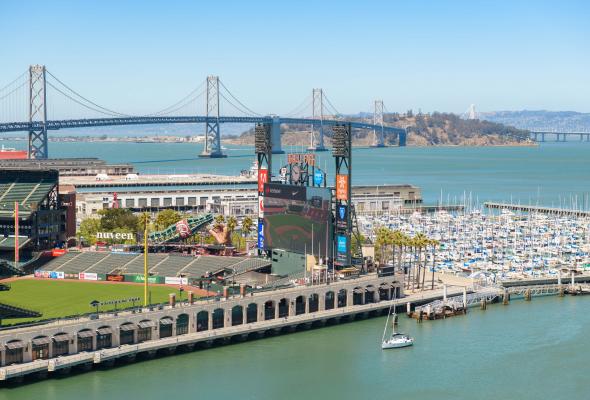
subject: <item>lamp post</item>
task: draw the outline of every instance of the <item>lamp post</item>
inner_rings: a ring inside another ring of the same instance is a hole
[[[94,300],[90,302],[90,306],[93,307],[97,308],[96,309],[97,319],[98,317],[99,312],[99,308],[100,302],[98,300]]]

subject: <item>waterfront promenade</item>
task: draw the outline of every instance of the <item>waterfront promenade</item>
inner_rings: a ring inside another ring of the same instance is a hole
[[[213,301],[200,301],[193,304],[185,303],[164,307],[160,310],[117,313],[101,315],[99,320],[56,321],[45,325],[14,329],[0,333],[0,341],[5,349],[2,353],[3,366],[0,370],[0,380],[20,379],[27,375],[35,374],[40,377],[59,370],[63,373],[76,366],[88,369],[97,364],[110,366],[118,359],[130,361],[140,354],[152,356],[160,350],[170,355],[179,345],[191,350],[196,344],[201,347],[245,340],[354,319],[380,315],[392,306],[404,306],[408,303],[421,304],[443,297],[443,289],[427,290],[404,296],[398,279],[373,275],[335,283],[271,291]],[[14,356],[7,353],[9,348],[22,349],[22,361],[8,366],[8,358]],[[65,335],[70,342],[66,353],[57,354],[56,338]],[[260,305],[256,315],[235,313],[241,307],[252,308],[252,304]],[[446,295],[459,295],[463,288],[450,288]],[[45,357],[38,357],[39,346],[46,348]],[[223,319],[217,319],[218,310],[223,310]],[[299,299],[306,298],[305,306]],[[286,309],[281,310],[281,304],[285,305]],[[345,290],[345,297],[339,296]],[[202,324],[206,315],[206,325]]]

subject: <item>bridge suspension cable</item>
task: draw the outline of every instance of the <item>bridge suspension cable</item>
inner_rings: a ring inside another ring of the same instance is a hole
[[[169,106],[161,110],[154,113],[148,114],[145,116],[163,116],[172,114],[196,101],[198,98],[203,97],[206,92],[206,87],[204,87],[207,81],[203,81],[198,87],[194,89],[184,97],[180,100]]]
[[[304,116],[306,111],[307,111],[311,108],[311,104],[313,100],[311,95],[308,95],[299,105],[290,112],[285,114],[286,117]]]
[[[1,88],[0,89],[0,121],[9,122],[24,120],[26,119],[27,102],[28,92],[28,70]]]
[[[51,77],[72,94],[80,100],[75,99],[58,88],[54,85],[48,80],[47,84],[56,90],[63,95],[67,97],[71,100],[89,109],[106,115],[124,117],[128,117],[132,115],[128,114],[122,113],[106,108],[88,99],[80,94],[64,83],[58,78],[54,75],[48,70],[46,70],[47,74]],[[83,103],[90,103],[91,106]]]
[[[326,103],[325,106],[330,106],[325,108],[329,111],[335,115],[341,115],[341,114],[333,105],[329,99],[324,92],[323,96],[323,100],[324,99]]]
[[[243,104],[239,99],[235,97],[223,83],[220,79],[219,83],[222,88],[226,91],[229,96],[239,104],[243,109],[247,111],[246,115],[256,116],[260,117],[263,114],[259,114]],[[230,101],[221,93],[222,97],[227,101],[229,102]],[[229,103],[236,107],[233,103]]]

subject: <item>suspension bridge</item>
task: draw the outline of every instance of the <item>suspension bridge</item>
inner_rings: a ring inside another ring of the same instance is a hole
[[[233,94],[217,76],[210,76],[184,97],[163,109],[142,115],[135,115],[114,110],[100,105],[79,93],[54,75],[43,65],[32,65],[18,77],[4,87],[0,87],[0,133],[23,131],[28,133],[28,158],[43,159],[49,158],[47,131],[74,128],[158,124],[203,124],[205,128],[205,145],[200,157],[220,158],[226,156],[222,151],[220,126],[229,123],[252,124],[269,124],[272,136],[273,153],[282,153],[281,138],[281,124],[310,126],[310,151],[325,151],[324,129],[337,125],[350,124],[351,128],[373,131],[373,147],[385,147],[385,134],[395,137],[399,146],[406,146],[406,129],[384,125],[385,108],[382,100],[374,101],[373,119],[367,118],[354,120],[339,113],[322,89],[314,88],[310,96],[291,112],[284,116],[257,113],[248,107]],[[202,116],[194,112],[204,105],[204,112]]]

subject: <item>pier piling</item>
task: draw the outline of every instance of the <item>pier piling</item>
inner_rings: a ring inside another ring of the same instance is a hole
[[[524,294],[524,297],[525,301],[531,301],[532,299],[531,290],[529,289],[527,289]]]

